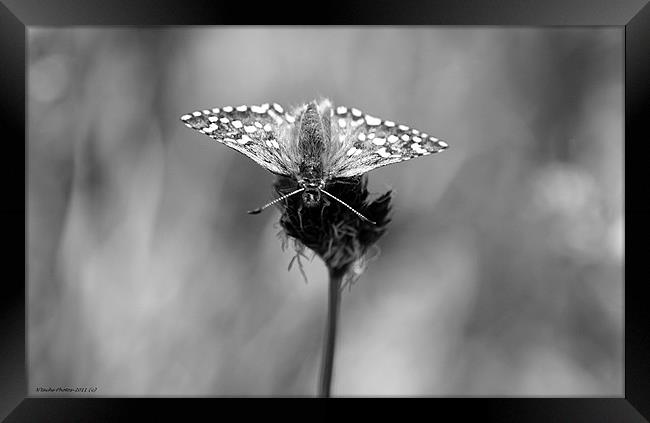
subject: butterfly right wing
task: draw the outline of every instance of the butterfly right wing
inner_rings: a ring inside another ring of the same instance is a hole
[[[296,163],[293,142],[295,135],[295,117],[289,114],[285,114],[281,106],[275,103],[271,105],[267,104],[248,106],[244,105],[236,107],[228,106],[206,110],[197,111],[181,116],[181,121],[186,125],[247,156],[264,168],[275,174],[286,176],[291,176],[297,174],[298,168]]]
[[[327,172],[329,178],[342,178],[358,176],[379,167],[441,152],[448,148],[447,143],[418,130],[404,125],[370,116],[355,108],[350,108],[343,106],[339,106],[331,110],[331,125],[332,129],[331,144],[327,160]]]

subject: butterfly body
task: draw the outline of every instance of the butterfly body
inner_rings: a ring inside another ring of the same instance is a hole
[[[326,184],[323,159],[326,148],[330,141],[330,134],[326,129],[330,120],[325,121],[322,115],[318,112],[316,103],[311,102],[301,116],[299,132],[298,145],[299,155],[301,159],[299,166],[299,171],[296,177],[297,182],[300,187],[304,188],[302,195],[303,203],[308,207],[314,207],[319,205],[321,201],[321,190]]]
[[[324,188],[330,180],[357,177],[375,168],[443,151],[449,146],[445,142],[404,125],[370,116],[353,107],[334,106],[330,100],[324,99],[297,106],[286,112],[278,103],[249,106],[227,107],[192,112],[181,117],[186,126],[201,132],[247,156],[272,173],[294,179],[300,188],[291,194],[302,192],[303,203],[309,208],[321,204],[323,193],[332,197]]]

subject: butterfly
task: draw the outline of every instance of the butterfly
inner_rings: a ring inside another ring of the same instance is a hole
[[[441,152],[448,148],[448,143],[413,128],[366,114],[354,107],[336,106],[327,98],[302,104],[287,111],[277,103],[257,105],[228,106],[197,111],[181,116],[181,121],[186,125],[245,155],[272,173],[294,179],[297,183],[297,189],[249,213],[254,214],[292,195],[302,193],[303,204],[308,207],[316,207],[321,203],[323,194],[341,203],[363,219],[372,222],[324,189],[328,183],[340,179],[357,177],[379,167]]]

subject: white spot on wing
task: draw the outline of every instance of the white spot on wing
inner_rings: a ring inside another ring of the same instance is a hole
[[[407,134],[403,134],[401,137],[401,138],[403,141],[407,141],[409,140],[409,136]]]
[[[224,117],[222,118],[220,118],[220,122],[221,122],[225,124],[227,124],[229,121],[229,119]]]
[[[438,141],[438,145],[442,147],[443,148],[447,148],[448,146],[448,144],[446,142],[442,141]]]
[[[295,121],[295,117],[291,116],[293,115],[286,114],[285,117],[287,121],[287,122],[292,123],[296,122]]]
[[[232,126],[238,129],[241,129],[243,126],[242,122],[238,120],[236,120],[232,122]]]
[[[383,147],[379,149],[378,148],[377,152],[381,157],[386,158],[390,157],[391,155],[391,154],[387,152],[385,147]]]
[[[387,127],[393,127],[395,126],[395,122],[386,120],[385,122],[384,120],[384,125]]]
[[[264,130],[267,132],[271,132],[272,130],[272,126],[268,123],[267,122],[264,126]]]
[[[361,141],[365,141],[366,139],[366,135],[363,133],[359,133],[358,136],[358,140]]]
[[[245,126],[244,128],[247,133],[253,133],[257,131],[257,128],[254,126]]]
[[[244,134],[243,134],[240,140],[238,140],[239,143],[243,145],[252,140],[248,135]]]
[[[218,117],[214,116],[209,116],[208,119],[210,122],[216,122],[220,119]]]
[[[279,104],[275,103],[273,103],[273,108],[279,113],[283,113],[283,109]]]
[[[212,111],[213,113],[218,114],[220,111],[220,109],[218,108],[213,108]]]
[[[229,106],[223,107],[222,111],[229,113],[233,111],[233,107]]]
[[[341,118],[338,120],[338,124],[340,128],[345,128],[346,124],[346,119]]]
[[[240,112],[244,112],[248,109],[246,105],[241,105],[237,107],[236,110]]]
[[[358,109],[354,108],[351,108],[351,113],[352,111],[353,116],[357,117],[361,117],[362,116],[362,112]]]
[[[400,124],[399,126],[398,124],[398,128],[401,130],[406,131],[410,128],[408,126]]]
[[[347,108],[343,106],[339,106],[338,108],[337,106],[336,113],[339,115],[343,115],[347,114]]]
[[[368,115],[366,115],[365,118],[367,125],[372,126],[377,126],[381,124],[381,119]]]
[[[398,139],[399,138],[395,135],[389,135],[388,138],[388,142],[392,144],[393,143],[395,143]]]
[[[374,144],[380,146],[385,144],[386,140],[387,139],[381,138],[374,138],[372,141]]]
[[[198,117],[202,115],[202,113],[198,111],[196,111],[192,113],[193,116]]]
[[[187,114],[180,117],[182,118],[179,118],[183,121],[187,120],[191,118],[191,115]]]

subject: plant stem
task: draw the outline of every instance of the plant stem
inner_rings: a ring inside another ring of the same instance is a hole
[[[329,283],[328,312],[322,360],[321,365],[321,370],[319,392],[319,397],[329,398],[330,396],[333,366],[334,362],[335,345],[340,301],[340,290],[343,274],[336,272],[336,273],[329,269]]]

